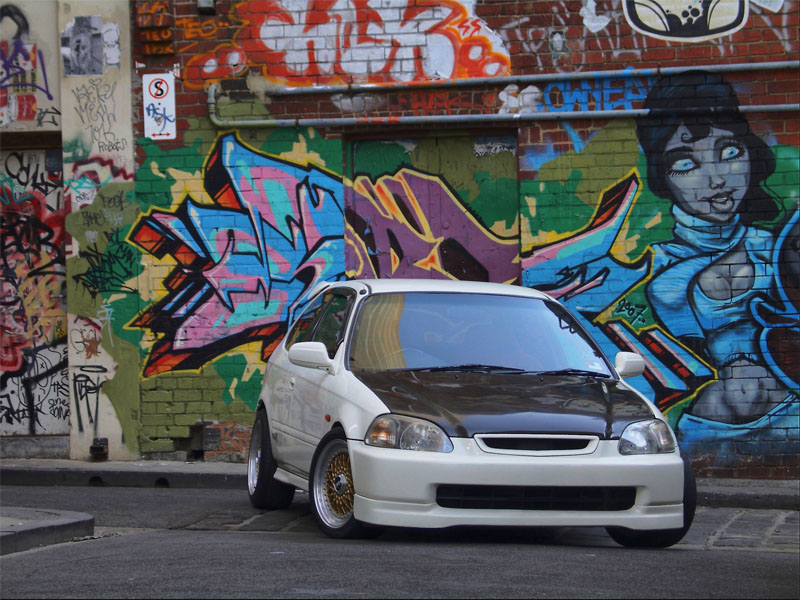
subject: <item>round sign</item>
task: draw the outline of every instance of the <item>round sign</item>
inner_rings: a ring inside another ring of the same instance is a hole
[[[151,96],[156,99],[160,99],[165,97],[169,92],[169,84],[165,79],[161,78],[155,78],[148,84],[148,91]]]

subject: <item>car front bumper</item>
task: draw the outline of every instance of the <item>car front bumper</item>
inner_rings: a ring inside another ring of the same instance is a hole
[[[379,448],[365,445],[363,441],[349,440],[351,463],[356,491],[354,514],[359,521],[379,525],[428,528],[438,528],[463,525],[522,526],[617,526],[643,530],[680,528],[683,524],[683,461],[678,453],[654,455],[622,456],[617,452],[617,441],[601,441],[591,454],[553,456],[496,454],[483,451],[471,438],[454,438],[454,452],[438,453]],[[557,506],[546,509],[485,508],[451,508],[437,504],[437,489],[440,485],[503,486],[550,488],[558,492],[566,488],[635,487],[635,498],[631,506],[622,510],[563,510]]]

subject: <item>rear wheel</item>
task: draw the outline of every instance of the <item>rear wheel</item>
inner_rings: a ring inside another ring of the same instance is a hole
[[[268,423],[266,412],[263,408],[258,408],[256,418],[251,434],[248,456],[247,480],[249,497],[251,502],[256,508],[265,509],[284,509],[289,507],[294,496],[295,488],[274,478],[277,465],[272,455]]]
[[[327,535],[334,538],[344,538],[373,537],[381,532],[379,528],[369,526],[355,519],[354,514],[354,505],[355,491],[346,438],[341,429],[334,429],[322,438],[312,461],[309,489],[311,512],[320,529]]]
[[[618,527],[610,527],[606,528],[609,535],[619,544],[626,547],[649,548],[666,548],[679,542],[687,533],[692,523],[695,514],[697,497],[696,483],[689,458],[683,455],[684,467],[684,485],[683,500],[684,520],[683,527],[674,529],[656,530],[634,530]]]

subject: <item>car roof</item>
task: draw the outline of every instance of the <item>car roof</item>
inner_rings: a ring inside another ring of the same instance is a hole
[[[550,299],[548,295],[537,290],[516,285],[510,284],[467,281],[443,279],[362,279],[334,282],[325,282],[317,286],[311,295],[315,295],[322,291],[338,287],[348,287],[362,293],[370,294],[417,291],[426,292],[471,293],[509,295],[545,299]]]

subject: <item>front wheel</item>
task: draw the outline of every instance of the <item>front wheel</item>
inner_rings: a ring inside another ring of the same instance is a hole
[[[619,544],[626,547],[647,548],[666,548],[679,542],[687,533],[692,523],[696,509],[697,493],[696,484],[690,460],[685,454],[683,458],[684,466],[684,483],[683,502],[684,518],[683,527],[674,529],[654,530],[643,530],[639,531],[618,527],[610,527],[606,528],[609,535]]]
[[[295,488],[274,478],[277,465],[272,455],[268,422],[266,412],[262,407],[257,410],[256,419],[251,434],[248,456],[247,481],[249,498],[254,507],[262,509],[284,509],[289,507],[294,496]]]
[[[380,529],[366,525],[354,518],[354,506],[355,490],[346,438],[343,432],[337,427],[322,438],[312,461],[309,489],[311,512],[320,529],[327,535],[334,538],[356,538],[371,537],[380,533]]]

